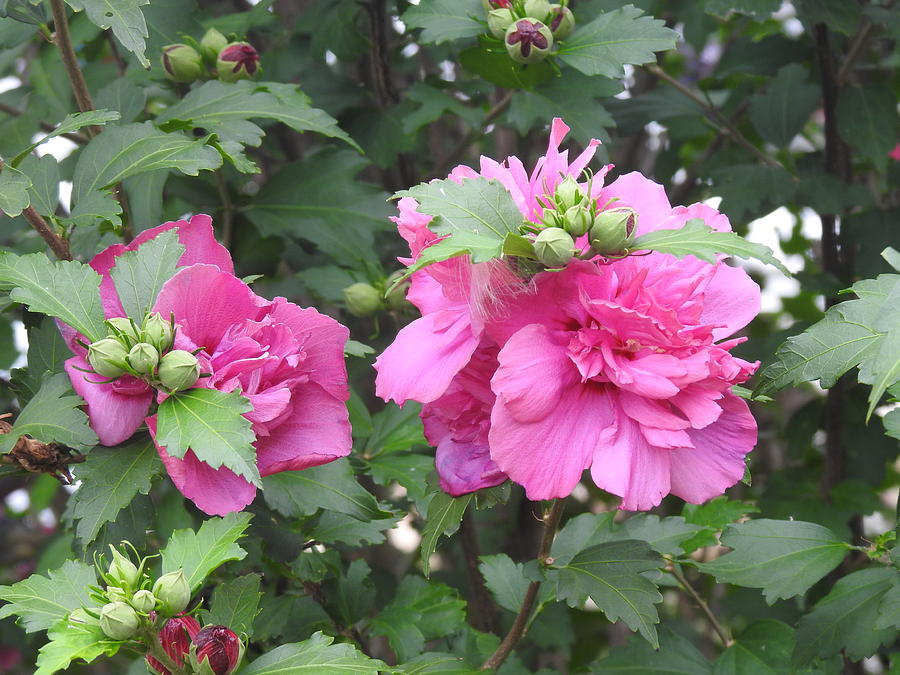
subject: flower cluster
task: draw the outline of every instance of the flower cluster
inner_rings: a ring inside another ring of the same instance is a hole
[[[526,65],[537,63],[544,60],[551,52],[555,42],[563,40],[571,34],[575,26],[575,18],[566,0],[558,4],[552,4],[547,0],[482,0],[487,14],[487,22],[489,31],[493,37],[503,41],[510,58],[519,63]]]
[[[536,253],[548,268],[526,279],[502,259],[476,264],[462,257],[433,264],[413,274],[408,298],[423,314],[403,329],[377,361],[376,393],[386,400],[421,402],[426,436],[437,449],[436,463],[444,491],[457,495],[500,483],[508,477],[524,486],[530,500],[568,496],[588,467],[596,485],[622,498],[622,509],[650,509],[670,492],[694,503],[710,499],[738,481],[744,474],[744,457],[756,443],[756,424],[745,402],[732,393],[731,387],[746,380],[758,367],[729,353],[742,339],[726,339],[747,324],[759,311],[759,288],[744,271],[718,260],[716,264],[658,253],[627,256],[629,239],[657,229],[676,229],[697,218],[715,230],[731,229],[726,217],[708,206],[671,207],[662,187],[635,172],[603,185],[608,165],[583,183],[578,181],[600,142],[595,140],[572,163],[558,147],[569,128],[559,119],[553,121],[548,151],[530,175],[515,156],[502,164],[482,156],[480,173],[461,165],[449,175],[458,182],[479,176],[500,181],[513,198],[532,233]],[[411,246],[411,263],[438,238],[428,228],[431,217],[418,211],[418,202],[406,197],[399,202],[398,230]],[[562,247],[539,239],[549,230]]]
[[[244,79],[251,79],[259,69],[259,55],[255,48],[247,42],[237,41],[229,41],[221,32],[211,27],[204,35],[199,43],[190,38],[186,38],[190,44],[182,43],[171,44],[163,47],[161,61],[164,72],[169,79],[181,83],[188,83],[214,76],[225,82],[233,82]]]
[[[199,622],[191,616],[180,615],[168,620],[159,631],[159,641],[167,656],[178,666],[189,666],[192,672],[197,674],[230,675],[236,670],[243,657],[245,646],[238,636],[226,626],[212,625],[201,628]],[[156,658],[148,654],[145,659],[150,671],[159,675],[171,675],[171,671]]]

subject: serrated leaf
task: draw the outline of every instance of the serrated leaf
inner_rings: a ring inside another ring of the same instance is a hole
[[[616,535],[621,538],[634,539],[647,542],[651,548],[661,554],[678,555],[685,553],[681,545],[690,539],[703,529],[701,526],[685,522],[685,518],[673,516],[660,519],[658,515],[638,514],[625,521],[617,531]]]
[[[808,83],[808,73],[801,64],[793,63],[782,67],[771,81],[765,93],[752,97],[749,112],[750,120],[763,139],[778,147],[786,147],[794,137],[803,127],[818,105],[821,94],[819,87]]]
[[[467,665],[463,657],[448,653],[432,652],[427,652],[397,666],[397,672],[406,675],[478,675],[478,668]]]
[[[743,675],[751,673],[792,673],[791,655],[795,645],[795,632],[793,628],[777,620],[767,619],[752,623],[719,657],[714,664],[713,675]]]
[[[702,527],[691,539],[683,541],[681,545],[686,555],[702,547],[718,544],[717,532],[722,530],[729,524],[738,520],[748,514],[756,513],[760,510],[754,505],[720,496],[704,504],[698,505],[686,503],[682,510],[682,515],[687,523]]]
[[[506,554],[485,555],[479,558],[479,570],[485,581],[486,586],[490,590],[496,601],[503,608],[515,613],[521,608],[527,589],[531,581],[526,577],[523,564],[513,562]]]
[[[557,583],[557,597],[574,607],[580,607],[588,595],[613,623],[620,619],[632,630],[638,630],[656,649],[659,645],[655,624],[660,622],[655,606],[663,599],[655,584],[641,573],[662,568],[664,560],[645,542],[633,540],[612,541],[583,550],[564,566],[554,566],[549,574]]]
[[[31,180],[22,172],[10,165],[4,165],[0,171],[0,212],[8,216],[13,217],[20,215],[30,204],[29,188],[33,185]]]
[[[629,248],[633,250],[651,250],[673,255],[680,258],[691,255],[715,265],[717,254],[724,254],[747,259],[756,259],[776,267],[786,275],[790,276],[789,270],[775,257],[770,249],[763,245],[747,241],[735,233],[715,231],[699,219],[691,219],[682,228],[657,230],[638,237]]]
[[[260,610],[259,603],[261,597],[260,586],[261,576],[257,574],[249,574],[232,579],[216,586],[213,592],[209,610],[203,612],[205,625],[223,625],[227,626],[238,635],[243,634],[252,637],[253,622]]]
[[[843,650],[850,659],[857,660],[870,656],[882,645],[894,640],[897,634],[896,628],[876,629],[879,605],[886,593],[898,584],[898,571],[891,567],[876,567],[856,571],[838,580],[830,592],[816,604],[812,611],[800,620],[796,635],[797,640],[793,655],[794,665],[805,665],[817,657],[823,658],[831,656]]]
[[[49,675],[64,670],[74,661],[89,663],[103,655],[111,656],[117,653],[122,643],[108,638],[98,626],[80,625],[75,626],[64,623],[56,626],[48,632],[49,642],[40,649],[36,663],[37,669],[34,675]]]
[[[108,222],[115,228],[121,227],[121,215],[123,211],[121,203],[117,200],[110,189],[99,189],[90,191],[82,195],[71,211],[68,217],[60,217],[59,221],[79,227],[91,227],[99,223]]]
[[[565,565],[577,554],[583,550],[615,538],[614,531],[615,526],[613,521],[614,513],[607,512],[597,514],[585,513],[569,519],[554,540],[551,550],[551,555],[558,565]]]
[[[90,125],[104,125],[108,122],[118,120],[120,116],[118,112],[104,109],[72,113],[68,114],[55,129],[28,147],[10,161],[15,167],[36,148],[51,139],[60,135],[73,132]]]
[[[312,675],[377,675],[381,669],[389,669],[382,661],[369,658],[349,643],[332,644],[335,639],[318,632],[306,641],[283,645],[263,655],[241,670],[241,675],[282,675],[308,673]]]
[[[18,616],[17,622],[29,633],[50,628],[66,618],[71,611],[84,605],[92,605],[88,592],[87,586],[96,584],[96,575],[94,567],[83,562],[74,560],[67,560],[59,569],[49,572],[47,576],[35,574],[24,580],[8,586],[0,586],[0,598],[8,603],[0,608],[0,619],[15,615]]]
[[[486,20],[483,7],[479,0],[424,0],[416,6],[411,6],[401,17],[403,22],[410,28],[423,28],[419,42],[437,44],[450,40],[477,36],[486,31]]]
[[[426,522],[422,535],[420,546],[420,556],[424,575],[428,577],[430,573],[430,557],[435,552],[439,539],[443,536],[449,536],[457,531],[463,516],[473,497],[472,493],[458,497],[453,497],[438,489],[428,503],[427,512],[425,516]]]
[[[97,443],[97,436],[88,423],[88,417],[79,407],[85,404],[81,397],[74,394],[68,376],[64,373],[58,373],[45,379],[39,390],[19,414],[10,433],[0,435],[0,454],[11,451],[20,436],[27,435],[45,443],[60,443],[76,450],[85,451]]]
[[[178,232],[168,231],[159,234],[143,244],[136,251],[127,251],[116,258],[116,263],[110,273],[126,314],[140,324],[155,301],[163,284],[174,275],[179,261],[184,252],[184,246],[179,243]]]
[[[46,373],[53,374],[63,372],[65,362],[72,354],[62,337],[54,321],[50,319],[44,319],[38,327],[33,327],[28,330],[27,368],[16,369],[12,371],[12,384],[21,405],[26,404],[41,387]]]
[[[880,86],[860,87],[844,87],[838,100],[837,113],[838,131],[842,137],[880,170],[885,171],[890,160],[883,140],[894,133],[896,116],[896,101],[890,90]]]
[[[150,0],[65,0],[76,11],[84,10],[91,22],[103,29],[112,29],[113,33],[118,40],[126,49],[134,54],[144,68],[150,68],[150,63],[144,54],[146,44],[145,39],[149,35],[146,22],[139,7],[150,4]]]
[[[207,576],[218,567],[228,561],[241,560],[248,554],[236,542],[243,536],[252,516],[248,513],[232,513],[220,518],[216,517],[206,520],[196,532],[189,529],[178,530],[173,533],[166,546],[161,552],[163,574],[183,569],[192,591],[196,592],[203,584]]]
[[[220,154],[202,140],[194,140],[180,133],[164,133],[148,122],[111,127],[92,140],[80,153],[73,180],[73,201],[77,204],[82,197],[92,191],[109,187],[129,177],[161,169],[176,169],[187,175],[197,175],[200,170],[210,170],[218,168],[222,162]]]
[[[900,629],[900,582],[896,582],[882,598],[879,604],[877,620],[874,626],[876,630],[886,629],[892,627],[896,629]]]
[[[848,545],[827,528],[808,522],[759,519],[729,526],[721,538],[723,544],[732,548],[731,552],[709,563],[698,563],[699,570],[713,575],[721,582],[762,589],[767,602],[771,605],[775,600],[802,594],[840,563],[847,553]]]
[[[80,484],[70,498],[67,513],[68,519],[76,524],[75,533],[84,547],[96,538],[104,524],[115,520],[120,510],[126,507],[137,494],[149,494],[152,480],[164,471],[153,441],[146,437],[114,448],[97,447],[89,454],[86,462],[76,467],[75,475]]]
[[[612,673],[627,673],[631,675],[710,675],[712,669],[706,658],[688,639],[671,631],[665,627],[660,627],[659,649],[655,649],[645,641],[633,638],[625,645],[613,647],[608,656],[594,664],[590,672],[598,675]]]
[[[602,75],[613,78],[622,77],[624,64],[638,65],[656,61],[655,52],[674,48],[678,37],[677,33],[665,27],[663,21],[647,16],[642,16],[643,12],[632,5],[626,5],[618,9],[602,14],[589,23],[576,29],[574,33],[562,43],[557,53],[560,60],[589,76]]]
[[[256,486],[262,485],[256,461],[256,451],[253,445],[256,439],[252,429],[252,423],[243,415],[254,409],[248,399],[236,393],[203,388],[195,388],[179,392],[170,396],[159,406],[155,439],[158,445],[165,448],[170,456],[183,458],[189,449],[197,458],[214,469],[224,466]]]
[[[391,513],[380,509],[376,498],[359,484],[347,459],[339,459],[323,465],[299,471],[285,471],[263,478],[263,495],[267,503],[285,516],[296,517],[311,515],[321,508],[342,513],[363,521],[375,520],[392,517]]]
[[[54,216],[59,205],[59,166],[57,160],[50,153],[40,157],[32,155],[25,158],[19,166],[32,182],[29,192],[30,203],[38,213],[44,216]]]

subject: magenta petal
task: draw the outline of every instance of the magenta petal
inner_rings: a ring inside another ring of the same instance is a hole
[[[198,264],[186,268],[177,273],[163,285],[152,311],[158,312],[166,318],[173,312],[181,328],[194,343],[211,353],[232,325],[241,324],[248,320],[257,321],[262,317],[269,302],[255,295],[249,287],[236,277],[212,265]]]
[[[637,171],[620,176],[608,186],[604,187],[600,194],[600,200],[601,206],[613,198],[618,199],[610,207],[626,206],[633,208],[639,216],[636,231],[637,236],[659,229],[667,227],[665,221],[669,218],[672,208],[665,193],[664,187],[647,178]]]
[[[441,489],[452,496],[457,497],[481,489],[495,486],[504,482],[508,478],[496,465],[490,457],[487,445],[470,442],[464,443],[456,442],[448,435],[437,445],[435,461],[435,466],[439,476]]]
[[[293,391],[292,400],[293,411],[278,426],[271,430],[270,435],[258,438],[256,445],[257,451],[257,463],[262,477],[282,471],[299,470],[324,464],[349,454],[352,446],[351,431],[347,408],[343,401],[336,398],[314,383],[300,385]]]
[[[189,450],[182,459],[170,456],[165,449],[157,444],[157,451],[171,479],[180,492],[201,510],[209,515],[223,516],[229,513],[241,510],[252,502],[256,493],[256,488],[241,477],[224,467],[214,469],[197,459],[193,452]],[[147,418],[147,427],[156,443],[156,415]]]
[[[188,221],[170,221],[156,227],[141,232],[128,246],[128,250],[133,250],[160,233],[177,228],[179,242],[186,248],[178,264],[181,268],[200,263],[213,265],[230,274],[235,273],[230,254],[227,249],[215,240],[211,217],[207,215],[199,214],[194,216]]]
[[[713,339],[718,340],[728,337],[745,326],[757,316],[761,307],[760,288],[743,269],[719,263],[703,294],[704,303],[701,321],[706,324],[718,324],[722,326],[712,331]]]
[[[109,271],[115,266],[116,258],[127,250],[126,246],[122,244],[115,244],[108,247],[92,259],[89,264],[101,277],[100,290],[101,300],[105,317],[124,317],[125,313]]]

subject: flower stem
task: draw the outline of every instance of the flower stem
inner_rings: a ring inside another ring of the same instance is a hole
[[[65,7],[62,0],[50,0],[51,9],[54,22],[55,36],[54,41],[59,51],[79,109],[83,112],[95,109],[84,77],[77,60],[69,31]],[[94,136],[99,130],[94,126],[87,126],[86,129],[88,136]]]
[[[668,570],[680,585],[696,603],[704,614],[724,646],[727,647],[732,644],[732,640],[729,635],[727,630],[722,626],[706,602],[687,580],[675,563],[670,563]]]
[[[490,670],[498,668],[505,660],[519,641],[524,635],[541,583],[540,581],[533,581],[529,585],[518,613],[509,631],[497,649],[485,663],[481,666],[481,670]],[[564,509],[565,499],[554,499],[551,509],[543,518],[544,528],[537,557],[539,564],[546,564],[549,560],[550,550]]]

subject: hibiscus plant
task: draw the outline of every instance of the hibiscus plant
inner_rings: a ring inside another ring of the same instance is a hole
[[[564,673],[900,673],[900,549],[896,545],[900,422],[900,146],[896,70],[900,16],[890,0],[654,0],[625,5],[607,0],[0,0],[0,492],[4,499],[0,561],[0,672],[186,675]]]

